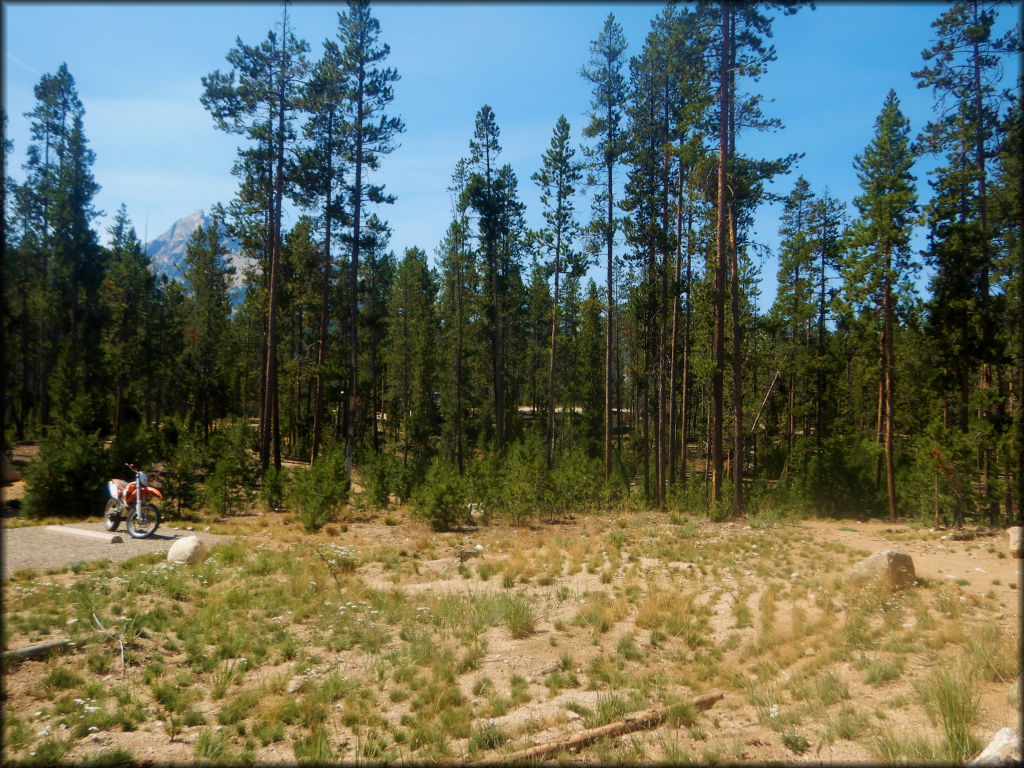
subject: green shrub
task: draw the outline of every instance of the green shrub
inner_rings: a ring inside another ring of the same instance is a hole
[[[398,491],[401,477],[401,461],[393,454],[384,451],[376,453],[370,453],[370,459],[361,465],[363,484],[373,505],[379,508],[387,507],[390,494]]]
[[[255,452],[257,445],[257,433],[245,420],[238,420],[223,424],[209,434],[206,440],[206,449],[204,453],[206,470],[214,469],[216,464],[222,461],[237,484],[247,488],[254,486],[259,476],[259,469]]]
[[[498,483],[492,487],[496,492],[500,492],[500,502],[497,506],[503,509],[512,522],[518,525],[523,519],[530,518],[546,507],[549,499],[550,480],[545,458],[545,450],[539,437],[532,432],[524,440],[515,442],[509,447],[498,472]]]
[[[545,495],[547,507],[550,511],[552,517],[560,517],[568,512],[583,512],[602,507],[607,503],[602,460],[589,458],[580,450],[570,450],[557,457],[551,470]]]
[[[110,459],[113,466],[119,467],[126,463],[145,469],[150,468],[155,461],[165,458],[165,450],[162,437],[156,429],[148,425],[133,422],[124,425],[109,449]]]
[[[288,474],[285,470],[270,466],[264,474],[260,488],[260,502],[266,512],[281,512],[285,507],[286,486],[288,478]]]
[[[312,466],[295,470],[287,498],[288,506],[296,512],[299,520],[308,532],[317,532],[326,524],[334,520],[338,511],[346,502],[348,495],[345,478],[344,454],[341,448],[332,448],[320,456]]]
[[[183,509],[195,509],[200,500],[200,471],[203,461],[199,435],[176,425],[165,429],[165,438],[169,446],[168,450],[169,454],[160,478],[161,486],[166,502],[174,505],[176,512],[180,515]]]
[[[49,515],[75,516],[82,517],[101,514],[107,499],[106,483],[114,474],[109,455],[104,449],[103,442],[98,432],[88,432],[78,424],[72,413],[66,423],[50,428],[41,442],[38,457],[25,469],[26,491],[24,502],[26,516],[38,518]]]
[[[455,466],[438,456],[431,464],[424,482],[418,490],[416,508],[418,513],[437,531],[449,530],[463,520],[466,514],[461,480]]]
[[[854,437],[837,436],[822,440],[821,453],[813,454],[807,458],[807,472],[803,475],[801,487],[808,500],[835,517],[855,516],[863,513],[864,509],[880,509],[882,499],[875,487],[874,478],[877,457],[881,447],[872,441],[864,441]]]
[[[202,498],[209,512],[219,517],[231,515],[238,506],[238,499],[233,481],[234,474],[232,470],[230,459],[225,458],[217,461],[213,473],[206,478],[202,491]]]

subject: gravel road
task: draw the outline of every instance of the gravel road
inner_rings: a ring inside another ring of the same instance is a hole
[[[3,555],[2,578],[7,579],[18,570],[29,568],[41,572],[51,569],[66,567],[78,562],[105,559],[118,562],[147,553],[167,550],[176,539],[189,535],[198,535],[208,548],[232,537],[162,526],[148,539],[133,539],[122,529],[118,531],[123,539],[122,543],[106,543],[100,540],[52,531],[45,526],[2,528],[2,551]],[[106,532],[103,522],[95,523],[78,523],[68,526],[85,530]]]

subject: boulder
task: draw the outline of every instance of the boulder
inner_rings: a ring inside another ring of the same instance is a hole
[[[178,540],[172,544],[168,551],[167,558],[168,562],[182,561],[190,564],[201,560],[205,554],[206,549],[205,546],[198,536],[192,535]]]
[[[1022,526],[1015,526],[1008,529],[1009,549],[1011,557],[1022,558]]]
[[[892,550],[886,550],[874,554],[856,564],[849,569],[846,574],[847,579],[852,582],[873,582],[892,588],[900,588],[912,586],[916,580],[915,568],[911,557],[908,553]]]
[[[967,764],[970,765],[1019,765],[1021,760],[1021,741],[1019,733],[1011,728],[1001,728],[995,735],[986,748]]]

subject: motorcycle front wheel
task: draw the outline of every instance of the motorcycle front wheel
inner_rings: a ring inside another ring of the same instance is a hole
[[[141,510],[137,509],[133,510],[129,516],[126,523],[126,528],[129,534],[134,538],[145,538],[151,535],[158,527],[160,520],[158,508],[151,504],[142,504]]]
[[[109,499],[104,512],[104,518],[105,526],[108,531],[115,531],[120,524],[121,518],[118,501],[114,499]]]

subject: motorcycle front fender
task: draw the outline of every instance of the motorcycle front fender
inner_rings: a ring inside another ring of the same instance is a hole
[[[158,489],[154,487],[146,486],[143,490],[143,497],[146,501],[151,496],[155,495],[157,498],[163,499],[162,493]]]

